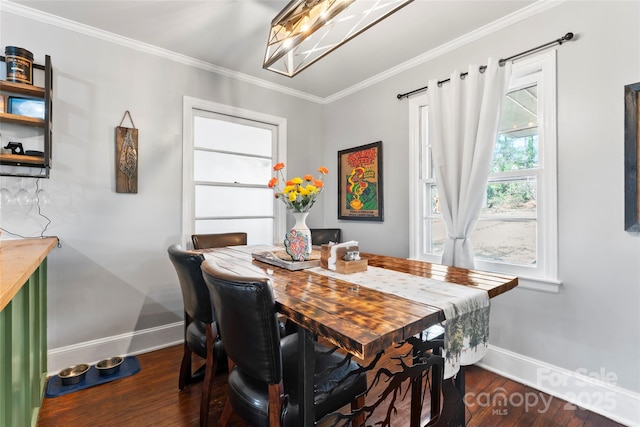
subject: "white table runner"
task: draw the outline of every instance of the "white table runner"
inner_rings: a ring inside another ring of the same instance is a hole
[[[306,270],[318,274],[335,278],[418,302],[434,306],[443,310],[445,317],[445,346],[443,354],[445,361],[444,378],[450,378],[458,372],[460,365],[468,365],[476,363],[485,355],[488,345],[490,304],[488,292],[465,286],[386,269],[369,266],[367,271],[345,275],[319,267]]]

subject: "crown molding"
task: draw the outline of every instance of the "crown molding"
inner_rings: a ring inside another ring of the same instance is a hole
[[[0,11],[10,13],[71,31],[153,55],[189,66],[197,68],[258,86],[317,103],[324,103],[323,98],[277,84],[255,77],[241,73],[162,48],[133,39],[121,36],[116,34],[44,12],[8,1],[0,1]]]
[[[555,7],[567,0],[540,0],[536,2],[455,39],[441,45],[407,61],[323,99],[324,103],[328,104],[352,94],[422,64],[432,60],[461,47],[505,28],[516,23]]]
[[[255,77],[200,60],[178,53],[106,31],[8,1],[0,1],[0,10],[99,39],[207,71],[316,103],[323,104],[329,104],[438,57],[530,17],[543,12],[563,3],[567,0],[541,0],[464,35],[428,51],[416,57],[336,93],[324,98],[280,85]]]

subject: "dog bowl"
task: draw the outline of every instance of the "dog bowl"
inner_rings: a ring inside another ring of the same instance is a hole
[[[95,366],[98,371],[100,375],[111,375],[119,371],[120,367],[124,360],[122,357],[116,356],[99,361]]]
[[[63,385],[69,385],[76,384],[80,382],[85,378],[86,374],[89,369],[89,365],[85,364],[80,364],[78,365],[72,366],[64,369],[59,372],[59,376],[61,380]]]

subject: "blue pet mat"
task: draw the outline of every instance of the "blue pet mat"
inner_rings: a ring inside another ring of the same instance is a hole
[[[62,381],[58,375],[51,377],[46,384],[45,397],[56,397],[119,379],[132,375],[140,371],[140,366],[136,356],[127,356],[124,360],[118,371],[110,375],[101,375],[95,366],[91,366],[83,380],[76,384],[67,385],[63,385]]]

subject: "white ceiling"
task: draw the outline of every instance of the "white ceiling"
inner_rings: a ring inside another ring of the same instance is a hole
[[[19,0],[14,3],[197,59],[227,69],[322,98],[327,98],[441,46],[491,24],[532,4],[534,0],[416,0],[292,78],[261,69],[270,22],[277,13],[287,4],[288,0],[213,0],[203,1],[181,0],[167,1],[145,0],[130,1],[76,0]]]

